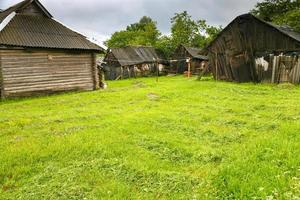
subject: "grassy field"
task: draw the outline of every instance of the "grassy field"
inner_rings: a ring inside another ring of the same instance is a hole
[[[201,81],[179,77],[162,77],[157,84],[154,78],[139,79],[109,82],[110,89],[103,91],[64,94],[44,97],[4,101],[0,103],[0,199],[161,199],[300,199],[300,86],[285,85],[241,84],[218,82],[209,79]]]

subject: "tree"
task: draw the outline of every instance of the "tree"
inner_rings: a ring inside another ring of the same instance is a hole
[[[275,23],[283,25],[284,24],[288,25],[296,30],[300,32],[300,9],[296,9],[291,11],[290,11],[286,13],[281,16],[274,17],[274,21]]]
[[[174,48],[172,44],[172,38],[169,36],[161,36],[156,43],[155,47],[163,52],[166,57],[170,57],[173,52]]]
[[[251,11],[254,14],[260,18],[266,21],[281,25],[288,25],[295,29],[296,30],[300,31],[300,0],[266,0],[264,1],[256,4],[255,8]]]
[[[207,36],[206,41],[206,45],[207,45],[216,38],[219,33],[223,30],[222,26],[214,27],[216,26],[208,26],[206,29],[206,34]]]
[[[198,27],[197,29],[197,24],[185,10],[184,12],[180,13],[176,13],[174,17],[172,18],[171,19],[171,25],[172,23],[171,32],[172,36],[173,44],[175,47],[179,45],[179,44],[190,45],[191,45],[192,42],[190,42],[194,39],[196,32],[197,34]]]
[[[132,43],[134,40],[136,36],[134,32],[128,31],[118,31],[113,34],[110,39],[105,42],[105,45],[109,47],[110,48],[120,48],[125,47]]]
[[[156,43],[158,39],[161,34],[157,28],[156,22],[154,21],[149,17],[145,16],[141,18],[139,22],[127,26],[126,30],[115,32],[108,41],[104,43],[110,48],[116,48],[125,47],[131,45],[137,45],[152,46]]]
[[[140,21],[139,22],[132,24],[128,26],[127,26],[126,30],[129,31],[136,31],[145,30],[145,28],[148,24],[152,24],[156,25],[156,22],[151,19],[150,17],[144,16],[140,19]]]
[[[174,17],[170,19],[172,24],[171,31],[172,43],[174,48],[181,44],[196,47],[202,48],[206,46],[209,42],[213,40],[218,33],[222,30],[222,27],[216,27],[208,25],[206,21],[204,20],[199,20],[197,21],[193,20],[191,16],[185,11],[181,13],[176,13]]]
[[[135,45],[153,46],[162,51],[166,56],[170,56],[177,46],[181,44],[189,46],[202,48],[206,46],[209,42],[213,40],[218,33],[222,30],[222,27],[216,27],[208,25],[205,20],[193,20],[191,16],[185,11],[181,13],[176,13],[171,19],[171,35],[169,36],[164,35],[162,36],[160,32],[157,28],[157,23],[149,17],[145,16],[140,19],[139,22],[128,25],[125,30],[119,31],[114,33],[111,37],[105,44],[110,48],[118,48],[125,47],[131,45],[137,46]]]

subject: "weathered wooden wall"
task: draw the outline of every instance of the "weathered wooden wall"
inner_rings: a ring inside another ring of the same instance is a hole
[[[40,16],[44,16],[43,12],[42,12],[38,6],[37,6],[35,2],[31,4],[22,10],[20,13],[34,15]]]
[[[278,54],[298,50],[300,51],[300,44],[275,28],[261,21],[250,15],[246,15],[238,18],[228,25],[217,38],[208,48],[209,61],[212,67],[212,71],[215,79],[240,82],[247,82],[252,81],[257,82],[259,81],[255,66],[255,60],[260,54],[266,55],[273,53]]]
[[[97,88],[98,79],[95,61],[95,56],[91,53],[86,53],[59,51],[37,50],[27,51],[29,50],[0,50],[1,65],[2,73],[2,97],[29,96],[35,94],[51,93],[59,91],[84,90],[92,90]]]
[[[176,72],[176,73],[181,74],[185,73],[184,72],[188,71],[188,64],[186,61],[189,57],[191,60],[190,65],[191,63],[191,69],[190,69],[192,74],[198,74],[201,67],[203,61],[199,59],[195,58],[187,51],[183,45],[180,45],[175,51],[171,58],[174,60],[178,60],[172,62],[172,66]]]
[[[259,83],[260,82],[272,83],[276,83],[289,82],[295,84],[299,84],[300,82],[300,57],[298,56],[280,55],[278,56],[270,55],[266,58],[262,57],[256,59],[256,69],[258,76]]]
[[[114,53],[109,52],[104,59],[107,63],[105,67],[105,79],[108,80],[115,80],[140,77],[145,77],[153,75],[156,75],[157,64],[155,63],[148,63],[132,65],[125,66],[121,66],[117,59],[113,54]],[[164,68],[165,67],[162,67],[162,72]],[[165,66],[163,65],[161,64],[161,66]]]
[[[112,52],[108,52],[105,58],[107,64],[105,68],[105,79],[108,80],[113,80],[117,79],[120,75],[122,70],[120,64],[115,57]]]

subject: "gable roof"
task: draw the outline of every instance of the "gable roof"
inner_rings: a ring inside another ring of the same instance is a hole
[[[297,42],[300,42],[300,33],[292,29],[291,27],[287,26],[281,26],[273,24],[274,23],[267,22],[261,19],[250,13],[246,13],[248,14],[244,14],[237,17],[226,26],[216,37],[205,49],[209,48],[230,26],[231,25],[238,20],[244,18],[251,18],[260,22],[272,28],[273,28]]]
[[[51,14],[42,6],[38,0],[25,0],[15,5],[0,13],[0,21],[4,23],[5,19],[7,19],[12,13],[16,13],[5,26],[0,33],[0,45],[21,47],[40,48],[66,49],[83,50],[104,51],[101,47],[91,42],[84,36],[68,28],[62,24],[53,19]],[[45,15],[46,16],[38,16],[19,13],[19,11],[25,8],[32,3],[36,3]]]
[[[156,60],[160,60],[164,57],[152,47],[145,47],[141,46],[137,47],[134,47],[130,46],[132,47],[118,48],[113,48],[109,50],[109,53],[112,53],[117,60],[120,64],[122,66],[137,65],[135,64],[151,63],[156,62]],[[107,55],[104,61],[108,61]]]
[[[184,45],[182,45],[190,55],[194,58],[201,59],[201,60],[205,60],[209,59],[206,57],[208,56],[200,55],[200,51],[201,53],[202,49],[193,47],[189,47]]]
[[[20,11],[28,6],[32,3],[35,3],[48,18],[52,18],[53,17],[41,3],[37,0],[25,0],[21,2],[12,6],[7,9],[0,12],[0,23],[9,15],[14,12],[18,13]]]

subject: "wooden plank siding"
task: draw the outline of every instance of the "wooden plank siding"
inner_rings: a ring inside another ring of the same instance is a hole
[[[294,39],[276,29],[276,28],[266,24],[255,18],[250,15],[246,15],[238,18],[229,24],[209,46],[208,51],[209,60],[212,67],[212,71],[215,79],[240,82],[247,82],[251,81],[256,82],[260,82],[257,72],[256,73],[255,59],[262,56],[269,57],[272,55],[278,56],[281,54],[287,54],[291,52],[300,52],[300,43]],[[292,72],[293,79],[288,79],[286,72],[279,74],[284,77],[278,80],[279,82],[288,80],[292,82],[297,82],[298,76],[296,72]]]
[[[86,90],[92,90],[97,89],[98,81],[97,71],[95,57],[93,53],[86,52],[76,53],[60,51],[44,50],[34,50],[30,51],[26,50],[0,50],[2,75],[2,97],[29,96],[33,94],[38,94],[51,93],[61,91]]]

